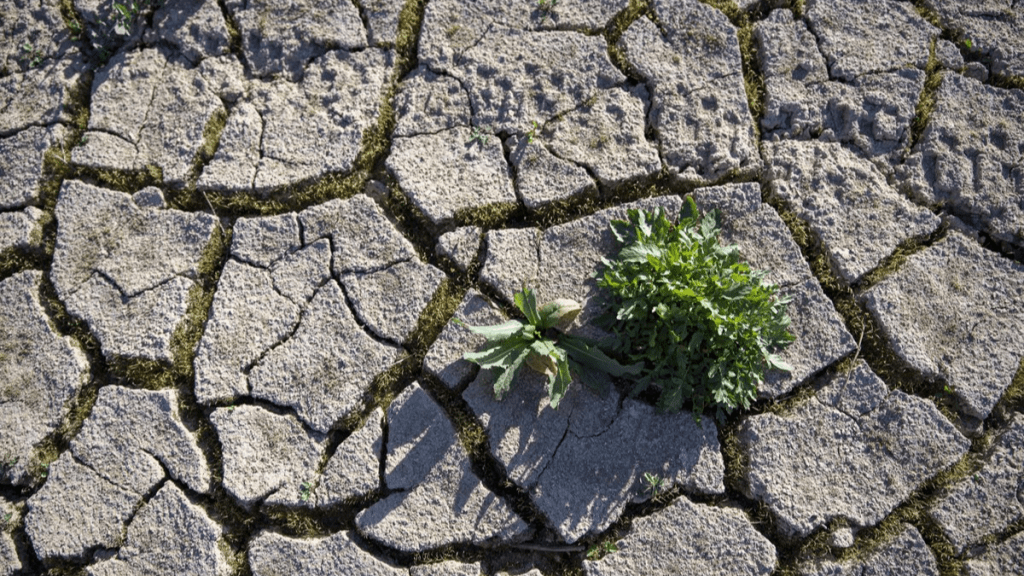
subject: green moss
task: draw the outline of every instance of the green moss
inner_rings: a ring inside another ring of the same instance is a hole
[[[918,103],[915,109],[915,115],[911,125],[911,134],[909,149],[913,148],[920,140],[928,123],[937,103],[937,93],[942,81],[941,67],[936,55],[936,39],[933,38],[929,46],[929,56],[925,71],[926,75],[925,83]]]
[[[993,74],[990,78],[989,83],[997,87],[1007,89],[1017,89],[1024,90],[1024,76],[1013,76],[1009,75]]]
[[[789,228],[792,236],[799,246],[815,277],[843,320],[847,329],[854,337],[863,339],[858,356],[866,361],[874,373],[882,379],[892,389],[899,389],[905,392],[931,398],[940,397],[944,391],[944,383],[925,379],[920,372],[910,366],[892,350],[888,342],[888,337],[876,320],[858,299],[853,289],[840,280],[833,270],[819,238],[806,223],[786,208],[776,196],[768,194],[765,199],[780,215]],[[921,247],[908,245],[907,250],[913,252]]]
[[[628,60],[624,51],[618,43],[624,33],[636,20],[645,15],[651,15],[651,8],[646,0],[630,0],[626,8],[620,12],[611,20],[606,28],[604,35],[608,48],[608,55],[613,64],[625,74],[636,80],[641,80],[639,74]]]
[[[935,231],[925,236],[912,238],[903,242],[874,269],[867,273],[857,282],[856,291],[863,291],[872,287],[891,275],[903,266],[910,256],[943,239],[947,236],[949,227],[948,223],[944,222]]]

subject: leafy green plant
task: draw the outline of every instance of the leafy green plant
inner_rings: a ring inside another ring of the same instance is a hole
[[[549,401],[553,409],[557,407],[572,379],[571,373],[577,373],[588,386],[603,392],[597,385],[601,380],[594,372],[603,372],[615,377],[639,373],[640,365],[624,366],[608,356],[591,341],[563,333],[581,311],[580,305],[572,300],[559,299],[546,303],[538,309],[533,291],[525,287],[514,295],[515,304],[527,321],[511,320],[492,326],[471,326],[458,322],[473,332],[485,337],[487,341],[481,350],[464,354],[464,358],[486,369],[495,369],[498,374],[494,384],[495,395],[500,398],[508,391],[516,372],[524,363],[532,369],[547,376]]]
[[[472,133],[469,142],[478,141],[483,145],[487,144],[491,135],[486,131],[488,127],[484,127],[484,131],[477,127],[473,127]]]
[[[712,406],[719,421],[738,407],[746,409],[755,398],[766,369],[793,370],[774,353],[794,340],[787,330],[790,320],[784,310],[790,299],[778,297],[778,288],[763,281],[763,272],[754,272],[741,260],[737,245],[723,246],[718,242],[720,216],[715,210],[701,218],[691,197],[681,211],[678,225],[672,223],[661,209],[654,213],[630,209],[627,221],[613,221],[610,228],[622,247],[614,261],[604,260],[605,269],[597,283],[612,293],[612,309],[598,323],[611,331],[610,350],[631,363],[641,363],[645,369],[630,393],[635,396],[654,384],[661,389],[658,405],[664,411],[678,411],[690,400],[696,417]]]
[[[532,121],[532,128],[526,132],[527,142],[529,143],[533,143],[535,137],[538,129],[538,125],[536,121]]]
[[[597,560],[607,554],[618,551],[616,543],[612,541],[604,541],[589,548],[586,554],[587,559],[592,561]]]
[[[312,481],[306,481],[301,484],[299,494],[300,498],[302,502],[309,502],[312,497],[315,486]]]
[[[645,485],[645,492],[649,494],[653,497],[657,497],[661,493],[665,480],[656,474],[650,473],[643,473],[643,481]]]
[[[38,49],[33,47],[31,43],[26,42],[22,47],[24,54],[22,60],[26,62],[28,68],[34,68],[40,65],[45,55]]]

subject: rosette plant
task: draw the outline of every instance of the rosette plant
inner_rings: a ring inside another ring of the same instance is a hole
[[[638,375],[641,365],[624,366],[601,351],[593,341],[564,333],[581,311],[580,303],[567,299],[557,299],[538,307],[533,291],[525,287],[514,295],[515,305],[525,317],[525,322],[513,319],[493,326],[466,326],[469,330],[486,338],[486,343],[479,351],[466,353],[463,358],[477,364],[482,368],[497,370],[497,377],[494,383],[494,393],[499,399],[509,390],[515,375],[523,364],[547,377],[549,404],[556,409],[576,373],[585,384],[601,392],[606,392],[597,385],[601,380],[596,373],[603,372],[613,376]]]

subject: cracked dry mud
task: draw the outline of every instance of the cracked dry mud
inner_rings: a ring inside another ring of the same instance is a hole
[[[111,0],[25,0],[0,7],[0,407],[0,575],[386,575],[390,576],[837,575],[1024,576],[1024,3],[1018,0],[714,0],[170,0],[143,3],[128,21]],[[795,342],[781,354],[793,372],[769,372],[752,409],[724,420],[660,413],[617,381],[603,397],[576,380],[557,411],[549,408],[542,376],[524,371],[501,402],[492,395],[493,375],[461,359],[483,341],[457,322],[491,325],[509,317],[514,292],[527,282],[542,301],[569,297],[584,304],[572,332],[601,336],[590,322],[607,309],[594,276],[617,246],[607,224],[637,207],[677,213],[689,194],[703,212],[721,211],[722,236],[787,297]]]

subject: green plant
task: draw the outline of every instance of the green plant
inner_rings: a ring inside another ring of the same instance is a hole
[[[971,39],[967,38],[968,39],[964,39],[963,43],[965,47],[969,50],[973,48],[973,43]]]
[[[525,133],[527,138],[528,143],[533,143],[535,136],[536,138],[536,133],[538,129],[538,125],[536,121],[532,121],[532,129]]]
[[[616,543],[612,541],[604,541],[589,548],[586,554],[587,559],[593,561],[598,559],[607,554],[618,551]]]
[[[554,10],[558,4],[559,0],[538,0],[538,11],[540,14],[542,22],[549,17],[553,16]]]
[[[24,55],[21,59],[27,63],[28,68],[34,68],[40,65],[45,55],[38,49],[33,47],[31,43],[26,42],[22,47]]]
[[[484,336],[487,341],[481,351],[465,353],[464,358],[486,369],[495,369],[498,373],[494,386],[495,395],[500,398],[508,391],[515,373],[524,363],[534,370],[547,376],[549,401],[553,409],[557,407],[572,379],[571,372],[577,373],[588,386],[604,392],[598,384],[601,380],[594,372],[603,372],[615,377],[639,373],[640,365],[624,366],[608,356],[593,343],[583,338],[563,333],[581,311],[580,305],[572,300],[559,299],[546,303],[538,309],[533,291],[525,287],[514,295],[515,304],[526,318],[526,323],[514,319],[492,326],[470,326],[455,320],[473,332]]]
[[[301,484],[299,493],[300,499],[304,502],[309,502],[312,497],[315,486],[312,481],[306,481]]]
[[[487,144],[489,140],[490,134],[486,132],[482,131],[477,127],[473,127],[471,137],[469,142],[478,141],[483,145]],[[485,126],[483,130],[488,130]]]
[[[70,32],[71,39],[76,41],[81,39],[82,35],[82,28],[80,23],[76,19],[72,18],[67,21],[67,25]]]
[[[656,474],[650,473],[643,473],[643,481],[645,485],[645,492],[650,494],[653,497],[657,497],[660,493],[663,487],[665,480]]]
[[[677,226],[669,221],[662,209],[654,213],[630,209],[627,221],[612,221],[611,231],[622,246],[614,261],[604,260],[605,269],[597,283],[611,292],[612,308],[598,323],[611,331],[610,349],[632,363],[641,363],[644,368],[631,393],[635,396],[653,384],[661,389],[658,408],[672,412],[680,410],[686,401],[691,401],[696,418],[706,409],[714,406],[719,421],[737,407],[747,409],[756,396],[766,368],[793,370],[774,353],[795,339],[787,331],[790,321],[784,310],[790,299],[778,297],[778,287],[764,282],[762,272],[754,272],[741,260],[737,245],[723,246],[718,242],[720,216],[715,210],[701,218],[692,198],[687,198]]]

